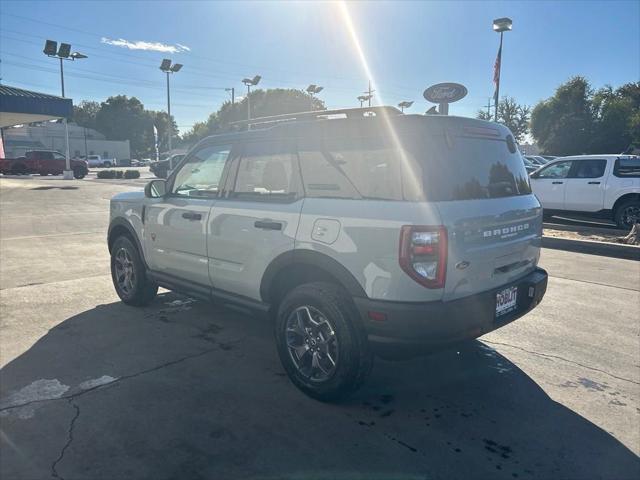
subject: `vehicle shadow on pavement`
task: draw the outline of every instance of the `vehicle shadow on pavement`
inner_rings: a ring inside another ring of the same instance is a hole
[[[377,361],[369,381],[355,396],[340,404],[324,404],[305,397],[287,379],[276,355],[270,322],[251,315],[201,303],[167,292],[147,308],[137,309],[118,303],[100,305],[60,322],[23,354],[0,370],[0,443],[3,453],[0,463],[0,477],[14,479],[56,476],[63,478],[369,478],[636,478],[640,472],[638,457],[610,434],[549,397],[539,385],[506,358],[477,340],[464,348],[402,362]]]

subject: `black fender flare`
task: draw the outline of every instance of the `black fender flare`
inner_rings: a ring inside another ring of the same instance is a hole
[[[278,274],[286,268],[295,265],[307,265],[324,271],[333,277],[341,283],[351,296],[367,298],[366,293],[362,286],[350,271],[333,258],[325,254],[312,250],[293,250],[281,254],[272,261],[266,269],[261,281],[260,290],[260,295],[263,301],[269,303],[271,299],[269,298],[272,285]]]
[[[123,228],[127,231],[129,235],[133,240],[137,248],[144,265],[148,269],[146,261],[144,257],[144,251],[142,247],[141,243],[135,230],[131,223],[125,219],[121,217],[116,217],[111,221],[108,229],[108,233],[107,237],[109,252],[111,251],[111,247],[115,239],[112,238],[114,230]]]

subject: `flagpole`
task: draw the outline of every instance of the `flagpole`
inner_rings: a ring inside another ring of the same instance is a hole
[[[500,84],[501,68],[501,57],[502,53],[503,35],[504,32],[501,31],[500,34],[499,58],[498,67],[498,72],[496,86],[496,90],[494,102],[494,121],[498,123],[498,115],[499,93]]]

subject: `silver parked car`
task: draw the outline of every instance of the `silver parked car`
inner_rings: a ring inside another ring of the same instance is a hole
[[[108,241],[113,282],[118,295],[127,304],[144,305],[152,301],[160,285],[196,297],[264,312],[274,316],[276,345],[282,363],[292,382],[308,395],[328,402],[356,390],[369,374],[374,354],[390,356],[429,351],[481,336],[524,315],[543,299],[548,274],[538,266],[542,228],[542,208],[530,188],[529,179],[510,131],[503,126],[474,119],[445,116],[404,115],[391,106],[283,116],[259,120],[261,129],[209,137],[193,148],[166,179],[151,180],[143,192],[123,192],[112,198]]]

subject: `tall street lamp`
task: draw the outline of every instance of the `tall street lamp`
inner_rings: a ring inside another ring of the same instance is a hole
[[[318,94],[322,91],[324,87],[315,85],[316,84],[312,84],[307,87],[306,91],[310,96],[310,102],[311,108],[310,106],[310,111],[314,110],[313,98],[314,94]]]
[[[250,92],[251,86],[256,86],[261,79],[261,75],[257,75],[252,78],[245,78],[241,81],[247,86],[247,118],[248,122],[251,118],[250,101]],[[248,123],[248,129],[250,129],[250,125]]]
[[[401,109],[401,111],[404,112],[404,108],[410,108],[414,102],[415,101],[403,101],[398,104],[399,109],[400,107]]]
[[[71,52],[71,45],[67,43],[60,43],[59,49],[58,47],[57,41],[46,40],[43,53],[49,57],[59,59],[60,63],[61,89],[62,97],[65,98],[64,77],[63,60],[74,61],[77,59],[81,59],[88,58],[87,55],[77,52]],[[73,172],[70,166],[69,137],[67,117],[66,116],[63,120],[65,131],[65,169],[63,172],[63,179],[73,179]]]
[[[182,64],[176,63],[172,65],[171,59],[163,59],[159,68],[166,74],[167,96],[168,127],[168,151],[171,152],[172,148],[172,136],[173,124],[171,115],[170,98],[170,83],[169,78],[170,74],[177,73],[183,66]],[[169,169],[172,169],[171,161],[171,157],[169,157],[169,163],[170,161]]]
[[[495,122],[498,122],[498,115],[499,93],[500,83],[501,61],[503,38],[503,32],[512,30],[512,19],[505,17],[496,19],[493,22],[493,30],[500,33],[500,44],[494,67],[494,73],[495,93],[494,98],[495,118]]]

